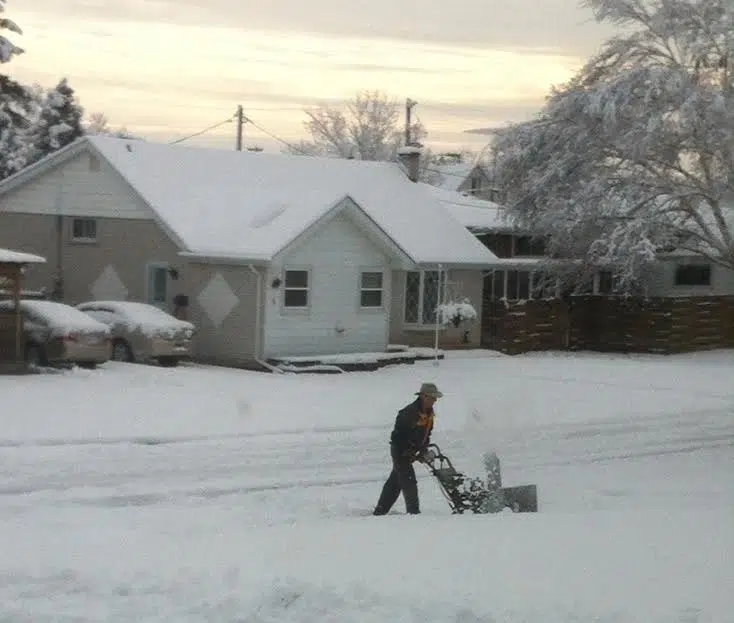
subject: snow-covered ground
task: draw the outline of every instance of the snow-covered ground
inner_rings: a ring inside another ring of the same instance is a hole
[[[448,353],[446,360],[339,375],[272,375],[193,365],[172,369],[111,363],[93,370],[0,379],[0,621],[320,622],[665,623],[730,623],[734,616],[734,351],[663,358],[544,354],[505,358],[489,352]],[[443,391],[434,438],[463,471],[479,473],[481,452],[495,449],[501,458],[505,485],[537,483],[541,512],[523,515],[452,516],[435,483],[419,469],[422,516],[405,516],[401,498],[390,517],[369,516],[389,467],[387,440],[396,410],[412,398],[421,381],[435,381]]]

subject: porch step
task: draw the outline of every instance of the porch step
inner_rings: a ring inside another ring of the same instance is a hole
[[[386,352],[370,353],[347,353],[312,356],[281,357],[268,359],[267,363],[283,372],[298,373],[339,374],[347,372],[373,371],[388,366],[410,364],[423,360],[433,360],[436,356],[435,352],[431,349],[412,348],[394,345],[389,347]],[[438,350],[438,359],[444,359],[444,351]]]

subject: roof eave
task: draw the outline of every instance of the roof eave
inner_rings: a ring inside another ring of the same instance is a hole
[[[245,266],[249,265],[258,266],[269,266],[271,262],[271,258],[266,256],[235,254],[212,251],[201,251],[197,252],[189,251],[179,251],[178,256],[189,260],[194,263],[228,265],[240,265]]]

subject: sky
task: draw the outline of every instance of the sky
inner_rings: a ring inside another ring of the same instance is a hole
[[[418,102],[412,112],[428,129],[426,143],[436,151],[483,148],[489,137],[466,131],[524,120],[537,112],[552,85],[566,81],[612,31],[594,22],[592,14],[573,0],[399,0],[279,0],[275,3],[253,0],[8,0],[7,13],[24,31],[12,40],[27,51],[2,69],[18,80],[50,87],[66,76],[87,113],[104,112],[113,127],[121,126],[152,141],[174,141],[231,118],[238,104],[259,127],[245,125],[244,145],[279,152],[283,145],[272,137],[290,142],[308,138],[305,110],[321,105],[341,106],[361,89],[379,89],[403,103],[407,97]],[[235,148],[236,125],[230,121],[187,142],[194,144]]]

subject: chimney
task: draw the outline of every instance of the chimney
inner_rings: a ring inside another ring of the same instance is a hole
[[[407,146],[400,147],[397,152],[398,160],[405,168],[409,179],[414,182],[418,182],[419,178],[420,164],[421,148],[413,145],[405,145]]]

